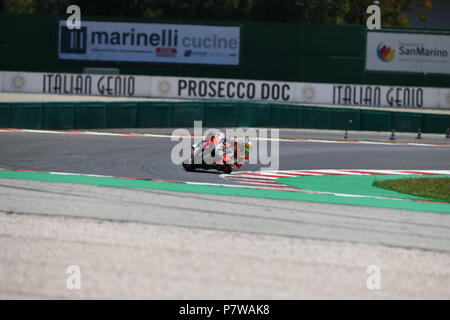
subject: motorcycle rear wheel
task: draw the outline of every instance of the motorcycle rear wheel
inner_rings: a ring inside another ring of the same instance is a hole
[[[193,164],[185,163],[185,161],[182,165],[185,170],[188,171],[193,171],[195,170],[195,166]]]

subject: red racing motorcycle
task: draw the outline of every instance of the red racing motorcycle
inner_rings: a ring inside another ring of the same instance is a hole
[[[183,163],[183,168],[187,171],[194,171],[197,169],[201,169],[205,170],[214,169],[228,174],[244,165],[248,160],[252,146],[251,142],[246,139],[229,138],[224,134],[205,137],[199,143],[192,145],[190,159]]]

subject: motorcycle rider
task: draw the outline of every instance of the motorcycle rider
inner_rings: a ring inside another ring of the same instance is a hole
[[[249,158],[249,154],[252,148],[252,143],[247,139],[228,138],[225,134],[221,133],[219,134],[205,137],[202,141],[201,145],[203,152],[203,159],[207,164],[216,165],[219,170],[229,173],[232,169],[232,167],[237,168],[241,167]]]

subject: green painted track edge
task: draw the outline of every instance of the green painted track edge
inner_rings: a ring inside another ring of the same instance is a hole
[[[43,172],[34,172],[12,171],[0,170],[0,179],[10,179],[29,180],[47,182],[70,183],[100,186],[145,189],[181,192],[198,193],[220,195],[284,200],[301,201],[347,205],[366,206],[382,208],[400,209],[441,213],[450,213],[450,204],[442,203],[416,202],[408,200],[399,200],[346,197],[331,195],[313,194],[283,191],[254,189],[234,187],[216,186],[169,182],[128,179],[112,177],[96,177],[80,175],[72,175],[54,174]]]

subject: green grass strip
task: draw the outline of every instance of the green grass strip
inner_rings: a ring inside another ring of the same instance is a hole
[[[320,176],[301,176],[289,178],[279,178],[276,181],[285,185],[296,187],[300,189],[315,191],[339,193],[347,194],[362,195],[407,199],[417,199],[428,200],[429,198],[422,197],[413,195],[405,194],[390,190],[382,189],[373,186],[374,182],[394,179],[405,178],[405,175],[324,175]],[[423,177],[423,175],[408,175],[407,178]]]
[[[180,192],[201,193],[220,195],[236,196],[260,198],[314,202],[377,207],[383,208],[402,209],[443,213],[450,213],[450,205],[439,203],[427,203],[397,200],[392,200],[349,197],[342,197],[331,195],[310,194],[294,192],[252,189],[232,187],[197,185],[178,183],[138,180],[121,179],[110,177],[94,177],[75,175],[64,175],[45,173],[10,171],[0,171],[0,178],[9,179],[15,179],[41,181],[48,182],[71,183],[90,185],[113,187],[148,189]]]
[[[376,187],[408,194],[430,198],[432,198],[450,202],[450,177],[422,177],[418,178],[406,178],[389,180],[381,181],[377,181],[373,184]]]

